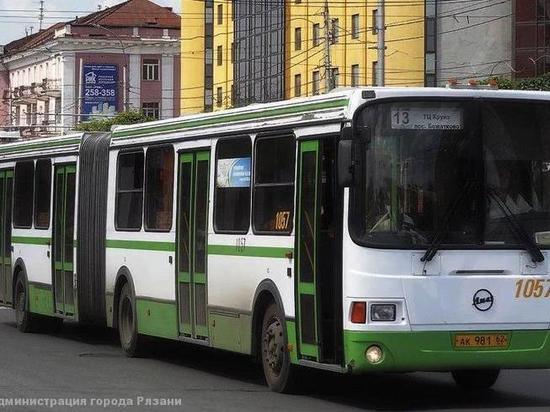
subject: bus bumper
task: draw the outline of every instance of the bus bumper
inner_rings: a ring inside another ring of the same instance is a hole
[[[464,332],[435,331],[425,332],[366,332],[344,331],[345,360],[349,371],[358,374],[369,372],[402,372],[425,371],[448,371],[456,369],[483,369],[496,368],[500,369],[535,368],[550,368],[550,335],[549,330],[519,330],[517,331],[508,331],[510,338],[508,347],[501,349],[488,348],[484,349],[457,349],[453,347],[453,338],[455,334]],[[374,365],[366,359],[366,351],[372,345],[377,345],[383,350],[382,360]],[[494,331],[488,332],[471,332],[466,333],[494,333]]]

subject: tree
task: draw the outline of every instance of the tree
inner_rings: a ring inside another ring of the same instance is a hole
[[[155,120],[154,118],[146,116],[142,113],[138,111],[125,111],[127,112],[122,112],[111,118],[105,118],[95,119],[85,122],[79,124],[74,127],[74,130],[86,132],[110,132],[113,125],[125,125],[149,122]]]

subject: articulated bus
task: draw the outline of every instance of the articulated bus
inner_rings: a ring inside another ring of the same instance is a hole
[[[112,133],[75,135],[2,145],[0,151],[0,302],[15,309],[17,327],[25,333],[46,325],[57,327],[65,320],[117,328],[123,350],[129,357],[143,353],[145,337],[158,337],[251,355],[261,362],[268,386],[279,393],[295,390],[297,373],[305,367],[357,375],[375,372],[449,371],[463,388],[487,388],[494,384],[501,369],[550,367],[550,273],[550,93],[485,90],[363,88],[337,91],[326,95],[115,128]]]

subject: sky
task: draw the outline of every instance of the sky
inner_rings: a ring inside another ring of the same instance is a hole
[[[33,32],[37,31],[39,27],[39,20],[38,20],[40,4],[40,0],[0,0],[0,44],[6,44],[14,40],[24,37],[26,28],[30,32],[30,27],[33,26]],[[76,16],[83,16],[97,10],[98,6],[107,7],[123,2],[119,0],[45,0],[45,28],[60,21],[67,21],[72,19]],[[181,0],[152,0],[158,4],[173,7],[176,12],[180,11]]]

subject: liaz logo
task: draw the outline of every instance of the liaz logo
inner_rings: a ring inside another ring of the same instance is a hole
[[[488,311],[492,307],[494,302],[494,298],[491,292],[486,289],[480,289],[474,294],[473,299],[473,306],[479,311],[483,312]]]

